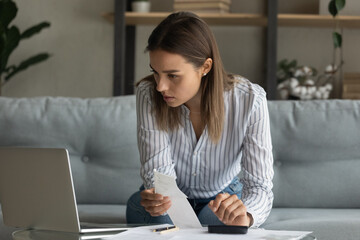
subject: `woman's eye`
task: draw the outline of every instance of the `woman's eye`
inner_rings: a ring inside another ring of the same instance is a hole
[[[176,79],[177,77],[177,75],[170,74],[168,75],[169,79]]]

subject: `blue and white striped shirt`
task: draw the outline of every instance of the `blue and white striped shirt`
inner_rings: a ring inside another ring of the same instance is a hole
[[[198,142],[189,117],[189,109],[184,105],[180,106],[182,111],[181,117],[185,126],[180,126],[178,130],[168,132],[157,129],[155,116],[151,113],[152,100],[151,83],[145,81],[139,84],[136,94],[137,100],[137,114],[138,144],[141,161],[141,175],[145,188],[153,188],[153,169],[168,175],[175,176],[179,188],[190,198],[208,198],[216,195],[229,185],[233,178],[240,174],[240,180],[243,185],[242,200],[248,211],[254,217],[253,227],[261,225],[267,218],[272,207],[273,197],[272,189],[273,167],[272,145],[271,140],[269,118],[265,91],[259,86],[241,77],[240,82],[236,83],[233,90],[224,92],[225,114],[223,132],[219,142],[215,144],[210,140],[206,126]]]

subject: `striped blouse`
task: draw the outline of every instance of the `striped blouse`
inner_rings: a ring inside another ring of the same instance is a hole
[[[167,132],[157,129],[156,120],[151,111],[152,102],[151,83],[143,82],[139,85],[136,92],[137,102],[137,120],[138,142],[141,164],[141,175],[145,188],[154,187],[153,174],[154,169],[165,174],[174,176],[180,189],[190,198],[208,198],[216,195],[229,185],[233,178],[239,175],[243,185],[242,200],[248,211],[253,217],[254,221],[253,226],[256,227],[262,224],[268,216],[272,207],[273,197],[272,189],[273,167],[272,145],[271,140],[269,118],[265,91],[259,86],[241,77],[240,82],[235,85],[233,90],[224,92],[225,116],[223,131],[219,142],[215,145],[209,138],[206,126],[198,142],[189,117],[189,109],[184,105],[180,105],[183,124],[178,130]]]

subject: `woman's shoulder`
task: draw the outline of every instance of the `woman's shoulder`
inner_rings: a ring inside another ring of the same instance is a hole
[[[233,75],[233,78],[236,80],[234,86],[233,90],[235,96],[242,95],[248,96],[251,97],[265,97],[266,99],[266,93],[264,89],[259,85],[255,83],[252,83],[251,81],[244,77],[239,75]]]
[[[136,83],[136,95],[140,96],[140,95],[148,99],[148,100],[152,99],[152,96],[154,88],[153,82],[151,80],[150,76],[144,78],[143,79]]]

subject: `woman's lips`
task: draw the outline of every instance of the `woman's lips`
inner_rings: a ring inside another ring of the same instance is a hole
[[[167,96],[163,96],[164,101],[169,102],[173,101],[176,99],[173,97]]]

